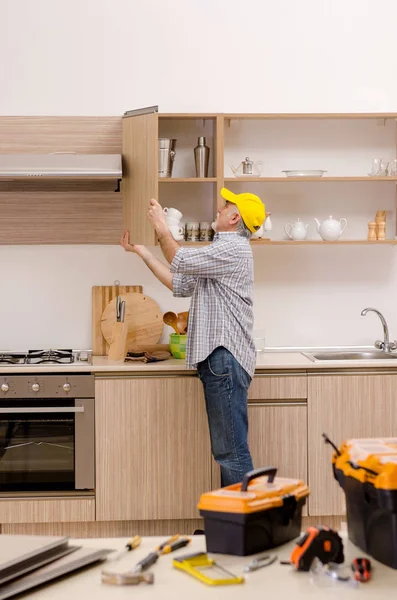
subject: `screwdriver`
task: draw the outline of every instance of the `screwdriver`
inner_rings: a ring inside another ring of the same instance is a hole
[[[137,535],[132,538],[132,539],[128,541],[123,550],[120,551],[115,554],[116,555],[110,556],[109,560],[113,561],[117,560],[123,556],[127,553],[135,549],[139,546],[140,546],[142,539],[141,537]]]
[[[191,542],[190,538],[184,538],[186,539],[179,540],[172,543],[164,546],[161,553],[163,554],[167,554],[177,550],[186,546]]]
[[[180,536],[181,535],[177,534],[168,539],[160,545],[155,548],[156,551],[162,551],[164,547],[178,540]]]
[[[146,570],[156,563],[159,557],[163,554],[167,554],[184,547],[190,543],[190,538],[186,538],[181,540],[178,540],[170,544],[161,544],[162,550],[160,551],[156,551],[152,552],[139,562],[136,565],[129,573],[134,574],[140,573]]]

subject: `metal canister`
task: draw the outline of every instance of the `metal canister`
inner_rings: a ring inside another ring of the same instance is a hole
[[[198,139],[198,143],[194,150],[195,161],[196,173],[196,177],[208,177],[209,159],[210,150],[208,146],[206,146],[206,138],[201,135]]]
[[[158,177],[171,177],[173,168],[174,160],[176,155],[175,148],[177,140],[170,138],[158,138]]]

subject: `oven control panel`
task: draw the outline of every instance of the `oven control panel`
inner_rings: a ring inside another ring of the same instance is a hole
[[[94,398],[94,376],[90,374],[61,374],[48,375],[46,374],[30,374],[28,375],[0,375],[0,399],[15,398]]]

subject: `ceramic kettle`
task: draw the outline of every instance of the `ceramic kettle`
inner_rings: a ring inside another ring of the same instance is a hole
[[[338,240],[347,225],[347,221],[345,218],[341,218],[339,222],[331,216],[330,216],[321,223],[320,223],[317,218],[314,219],[316,223],[317,230],[321,237],[325,241],[333,241]]]
[[[284,228],[285,232],[289,238],[296,241],[305,240],[307,233],[307,231],[309,224],[304,224],[298,217],[297,221],[292,224],[291,223],[287,223]]]

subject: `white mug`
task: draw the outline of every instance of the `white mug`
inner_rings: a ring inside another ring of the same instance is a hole
[[[179,226],[181,221],[175,218],[169,217],[167,215],[166,220],[166,222],[168,226]]]
[[[184,228],[180,226],[171,225],[170,227],[169,225],[169,229],[172,235],[175,240],[179,241],[184,239]]]
[[[182,213],[178,210],[174,208],[171,208],[165,207],[163,210],[167,218],[177,219],[178,221],[179,222],[182,218]]]

